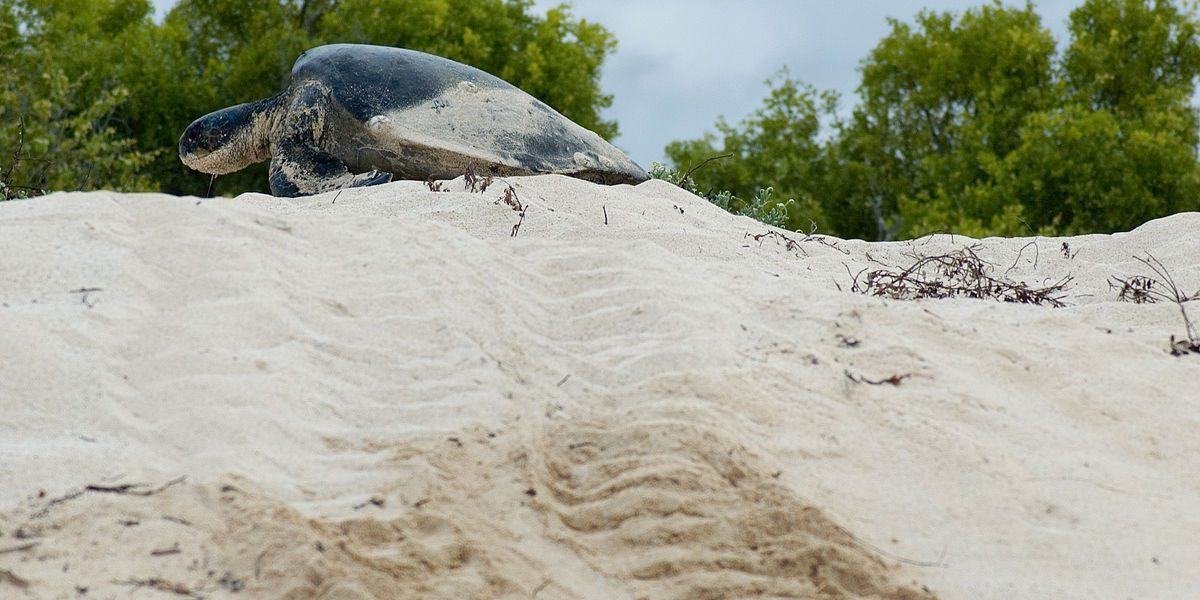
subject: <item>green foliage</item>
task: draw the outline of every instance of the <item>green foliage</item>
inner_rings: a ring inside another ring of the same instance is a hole
[[[1072,95],[1094,109],[1109,110],[1121,115],[1137,116],[1156,111],[1166,105],[1185,104],[1190,99],[1196,77],[1200,72],[1200,48],[1195,15],[1190,11],[1184,12],[1166,0],[1091,0],[1072,12],[1070,18],[1071,43],[1063,60],[1064,75]]]
[[[1051,61],[1056,46],[1030,5],[1018,10],[995,5],[969,10],[957,19],[948,13],[920,12],[914,27],[892,20],[892,32],[874,49],[863,64],[860,90],[863,100],[842,133],[849,145],[835,169],[862,170],[872,190],[847,190],[847,195],[870,207],[876,238],[925,234],[924,227],[935,224],[934,229],[977,228],[999,209],[990,205],[985,188],[1001,158],[1019,144],[1018,131],[1024,115],[1047,106],[1054,100]],[[944,217],[940,222],[932,217],[940,212]]]
[[[1087,0],[1071,14],[1071,40],[1062,56],[1030,3],[1017,9],[993,3],[960,14],[921,12],[912,24],[891,20],[891,31],[862,62],[861,101],[845,121],[838,120],[814,90],[789,78],[775,85],[762,107],[737,128],[718,121],[723,147],[717,148],[715,136],[669,144],[667,154],[677,166],[693,164],[702,156],[731,152],[736,159],[699,177],[705,187],[740,190],[775,185],[809,204],[823,230],[847,237],[882,239],[917,236],[934,231],[955,231],[972,235],[1061,234],[1128,229],[1156,216],[1200,208],[1200,172],[1196,152],[1200,122],[1190,102],[1200,67],[1197,17],[1166,0]],[[790,122],[792,129],[774,138],[776,119]],[[823,140],[817,124],[824,118],[833,124]]]
[[[1186,210],[1200,210],[1200,173],[1197,168],[1196,151],[1200,138],[1200,120],[1190,103],[1195,94],[1195,81],[1200,72],[1200,25],[1193,11],[1183,12],[1166,0],[1091,0],[1072,13],[1070,23],[1073,39],[1063,59],[1063,77],[1067,90],[1063,106],[1052,115],[1035,115],[1028,121],[1024,148],[1015,158],[1014,168],[1028,168],[1025,179],[1035,181],[1045,190],[1061,189],[1058,211],[1047,202],[1031,203],[1040,221],[1060,225],[1057,229],[1070,233],[1125,229],[1155,217]],[[1063,173],[1068,165],[1080,167],[1075,172]]]
[[[149,0],[0,0],[0,74],[6,77],[0,88],[0,152],[15,150],[20,122],[25,121],[26,142],[44,140],[37,148],[52,165],[39,182],[52,189],[106,186],[202,195],[210,177],[186,169],[177,158],[176,145],[184,128],[194,119],[219,108],[267,97],[283,88],[295,58],[307,48],[326,43],[371,43],[413,48],[459,60],[496,74],[533,94],[577,122],[609,138],[617,134],[616,124],[599,116],[612,99],[599,90],[600,65],[616,46],[612,36],[601,26],[573,17],[566,7],[553,8],[544,18],[533,14],[531,0],[180,0],[160,25],[152,22]],[[218,179],[218,192],[266,191],[266,166],[260,165]],[[53,73],[53,83],[29,77],[34,73]]]
[[[3,198],[28,196],[47,189],[70,190],[104,187],[122,190],[145,189],[153,184],[142,172],[159,151],[137,148],[136,141],[124,133],[116,115],[131,95],[128,89],[120,85],[101,85],[106,73],[102,70],[89,70],[71,78],[66,71],[83,58],[72,53],[72,45],[100,31],[121,31],[144,15],[149,3],[124,0],[107,2],[27,1],[0,0],[0,101],[0,148],[4,148],[5,162],[0,163],[0,176],[4,189]]]

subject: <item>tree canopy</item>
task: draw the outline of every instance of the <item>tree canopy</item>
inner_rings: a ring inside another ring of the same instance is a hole
[[[602,26],[574,17],[565,5],[552,9],[543,17],[532,13],[532,0],[181,0],[160,24],[153,21],[150,0],[0,0],[0,149],[6,157],[20,149],[20,161],[0,162],[0,176],[9,186],[71,190],[101,187],[203,195],[210,179],[181,165],[175,147],[184,128],[194,119],[217,109],[270,96],[283,88],[296,57],[310,47],[333,42],[381,44],[421,50],[471,64],[517,85],[577,122],[611,139],[618,133],[616,123],[602,119],[600,112],[612,102],[599,88],[600,69],[616,42]],[[266,191],[266,168],[262,165],[218,179],[219,192]]]
[[[757,188],[774,187],[793,202],[787,227],[808,229],[811,218],[826,232],[867,239],[910,237],[940,230],[976,235],[1067,234],[1124,230],[1166,213],[1200,209],[1200,165],[1197,160],[1199,120],[1192,104],[1200,50],[1196,15],[1167,0],[1087,0],[1070,15],[1070,40],[1062,54],[1031,4],[1011,8],[998,2],[956,13],[922,11],[912,23],[890,20],[891,31],[861,63],[860,103],[845,117],[836,114],[826,96],[788,77],[776,82],[762,107],[736,127],[719,120],[716,135],[669,144],[666,154],[682,170],[715,155],[732,154],[733,159],[695,171],[697,189],[726,189],[745,199]]]

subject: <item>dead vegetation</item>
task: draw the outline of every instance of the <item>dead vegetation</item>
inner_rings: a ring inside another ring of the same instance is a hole
[[[54,507],[65,502],[76,499],[86,493],[103,493],[138,496],[150,496],[161,493],[169,487],[183,483],[186,479],[182,476],[157,487],[150,487],[145,484],[137,483],[114,485],[90,484],[80,489],[75,490],[63,496],[49,500],[42,508],[31,515],[35,519],[46,517]]]
[[[853,291],[867,295],[903,300],[951,298],[959,297],[1048,306],[1058,308],[1065,306],[1064,293],[1073,276],[1068,275],[1054,283],[1040,287],[994,275],[995,267],[978,256],[979,243],[949,253],[927,256],[914,253],[908,254],[915,261],[907,267],[897,267],[880,263],[885,268],[860,270],[857,274],[851,273]]]
[[[1178,340],[1175,335],[1170,336],[1170,351],[1173,356],[1180,356],[1191,354],[1200,354],[1200,335],[1186,311],[1185,303],[1200,299],[1200,289],[1190,295],[1183,293],[1163,263],[1148,252],[1145,258],[1133,257],[1151,270],[1154,275],[1137,275],[1126,278],[1112,277],[1109,281],[1110,289],[1116,290],[1118,300],[1138,304],[1165,302],[1172,302],[1178,307],[1185,326],[1185,336]]]
[[[135,590],[144,588],[179,596],[201,600],[206,597],[196,587],[184,583],[167,580],[159,577],[150,577],[148,578],[132,578],[122,581],[113,581],[112,583],[131,587]]]
[[[497,204],[503,203],[508,206],[514,211],[518,213],[519,218],[517,223],[513,225],[510,235],[510,237],[516,237],[523,222],[526,214],[527,206],[520,201],[514,188],[506,182],[505,184],[506,188],[503,195],[493,203]]]
[[[503,204],[518,213],[518,221],[511,228],[510,237],[516,237],[525,218],[528,205],[522,203],[514,187],[502,178],[498,179],[505,185],[504,193],[495,200],[494,204],[498,205]],[[474,164],[468,164],[463,173],[465,191],[473,193],[484,193],[496,182],[498,178],[492,175],[481,176],[477,173]],[[435,181],[431,175],[424,183],[431,192],[447,192],[452,191],[441,181]]]
[[[826,246],[849,256],[849,251],[838,246],[837,240],[832,241],[823,235],[815,235],[815,227],[808,233],[796,232],[800,235],[799,239],[794,238],[775,230],[771,230],[758,234],[752,234],[748,232],[744,235],[744,239],[748,238],[758,242],[760,247],[764,240],[772,239],[779,243],[783,244],[787,251],[796,251],[807,257],[807,253],[801,244],[808,243],[814,243]]]
[[[434,180],[432,174],[424,183],[431,192],[449,192],[450,190],[444,186],[443,182]]]
[[[886,385],[898,386],[906,379],[913,377],[911,373],[899,374],[894,374],[881,379],[872,379],[861,375],[857,375],[848,370],[844,370],[844,375],[851,381],[858,384],[875,385],[875,386]]]
[[[484,192],[491,186],[495,179],[493,175],[487,175],[482,177],[477,174],[474,164],[468,164],[465,168],[463,174],[464,184],[467,191],[474,193],[480,193]],[[435,180],[431,174],[424,182],[427,188],[433,192],[451,192],[444,182]]]
[[[486,192],[487,188],[493,183],[494,179],[493,175],[488,175],[481,177],[475,172],[475,168],[473,164],[468,164],[463,175],[465,184],[471,192],[478,193]]]

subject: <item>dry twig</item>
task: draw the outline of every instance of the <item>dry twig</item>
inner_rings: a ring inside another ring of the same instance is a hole
[[[1040,255],[1040,250],[1035,241],[1030,241],[1019,250],[1018,254],[1013,263],[1004,273],[1006,275],[1016,268],[1023,254],[1025,249],[1031,246],[1034,248],[1034,256],[1033,267],[1036,268]]]
[[[5,548],[0,548],[0,554],[19,552],[26,551],[38,546],[41,542],[39,541],[35,541],[11,547]]]
[[[912,374],[894,374],[885,378],[877,380],[870,379],[860,375],[855,375],[848,370],[844,370],[845,376],[851,381],[855,383],[874,385],[881,385],[888,384],[894,386],[899,386],[904,380],[912,377]]]
[[[849,251],[839,247],[836,241],[831,242],[822,235],[814,235],[815,227],[808,234],[797,232],[802,237],[798,240],[774,230],[769,230],[760,234],[755,234],[745,233],[744,238],[750,238],[757,242],[761,245],[763,240],[768,239],[774,239],[783,243],[787,251],[798,251],[806,256],[807,254],[800,244],[807,242],[814,242],[836,250],[846,255],[849,255]]]
[[[725,154],[723,155],[715,156],[707,158],[705,160],[694,166],[690,169],[679,179],[678,184],[682,184],[695,172],[709,163],[718,160],[730,158],[734,155],[730,154]]]
[[[152,577],[145,579],[139,579],[133,578],[123,581],[112,581],[116,584],[131,586],[135,588],[143,588],[143,587],[187,597],[199,599],[204,598],[198,591],[183,583],[174,582],[157,577]]]
[[[187,477],[181,476],[156,488],[144,489],[147,484],[122,484],[113,486],[98,484],[90,484],[81,489],[75,490],[65,495],[51,500],[39,510],[30,516],[35,519],[45,517],[53,507],[59,504],[79,497],[86,492],[107,493],[142,496],[149,496],[159,493],[172,486],[183,482]]]
[[[93,484],[85,486],[85,491],[134,495],[141,496],[150,496],[159,493],[172,486],[184,482],[187,477],[181,476],[156,488],[146,489],[137,489],[146,487],[146,484],[123,484],[112,486]]]
[[[150,554],[153,556],[165,556],[169,555],[180,554],[182,551],[177,544],[170,547],[151,550]]]

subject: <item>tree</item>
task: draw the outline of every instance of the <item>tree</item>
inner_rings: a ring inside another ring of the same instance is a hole
[[[1182,12],[1165,0],[1090,0],[1074,11],[1069,19],[1072,39],[1062,63],[1063,98],[1055,109],[1029,116],[1022,130],[1022,143],[1006,161],[1006,175],[1000,179],[999,192],[1020,199],[1030,222],[1044,231],[1066,233],[1129,229],[1157,216],[1200,208],[1200,175],[1196,152],[1200,122],[1191,103],[1200,69],[1200,42],[1195,15]]]
[[[844,169],[865,170],[867,178],[857,202],[870,207],[879,239],[916,235],[950,227],[976,234],[1000,224],[987,222],[1002,211],[984,198],[998,161],[1019,144],[1018,129],[1026,116],[1053,103],[1054,89],[1052,66],[1055,42],[1029,3],[1021,9],[1004,7],[998,4],[967,10],[959,19],[948,13],[921,12],[916,19],[917,28],[892,20],[892,33],[881,41],[863,63],[860,90],[863,100],[844,131],[846,146]],[[927,217],[936,214],[950,221],[941,223]]]
[[[826,217],[821,228],[845,236],[881,240],[947,230],[974,235],[1010,235],[1032,231],[1055,234],[1128,229],[1157,216],[1200,207],[1200,174],[1196,154],[1200,124],[1191,102],[1200,65],[1196,17],[1165,0],[1087,0],[1071,14],[1071,43],[1062,57],[1030,3],[1018,9],[995,3],[956,14],[921,12],[912,24],[891,20],[891,31],[862,62],[861,102],[845,121],[834,121],[834,133],[816,148],[811,136],[799,135],[769,150],[777,155],[768,161],[751,146],[739,155],[739,164],[712,171],[706,184],[719,188],[788,181],[789,189],[803,189]],[[668,153],[678,165],[700,153],[716,151],[708,138],[668,145]],[[797,169],[793,174],[805,180],[802,184],[766,165],[810,160],[820,155],[820,169]],[[757,134],[755,116],[738,128],[718,123],[725,140],[753,139]]]
[[[1190,101],[1200,69],[1200,46],[1197,39],[1197,22],[1194,13],[1185,13],[1166,0],[1090,0],[1071,13],[1070,20],[1071,42],[1064,60],[1064,76],[1073,97],[1094,110],[1108,110],[1123,116],[1137,117],[1168,107],[1183,107]]]
[[[29,194],[48,189],[91,189],[102,185],[117,189],[143,189],[152,184],[142,172],[156,151],[136,149],[136,141],[125,134],[116,114],[130,96],[127,88],[106,82],[107,70],[97,69],[73,77],[69,73],[80,69],[74,64],[88,57],[80,48],[90,36],[120,38],[127,29],[148,14],[148,2],[133,0],[106,0],[91,2],[64,0],[0,0],[0,101],[0,145],[11,159],[0,167],[4,198]]]

